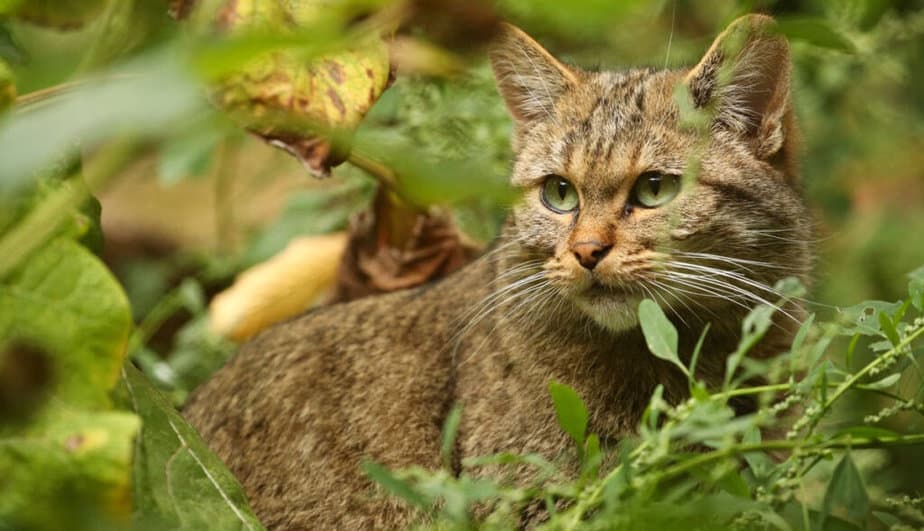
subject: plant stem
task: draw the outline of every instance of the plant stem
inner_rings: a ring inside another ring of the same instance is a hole
[[[892,358],[897,355],[919,337],[924,334],[924,326],[908,335],[891,349],[882,355],[877,357],[865,366],[859,371],[853,374],[839,385],[833,394],[824,402],[814,418],[808,429],[806,436],[810,435],[824,414],[845,392],[851,388],[859,387],[857,382],[862,378],[868,375],[871,371]]]

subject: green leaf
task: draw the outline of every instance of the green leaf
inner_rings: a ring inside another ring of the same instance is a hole
[[[896,526],[900,526],[902,522],[901,520],[892,514],[880,511],[873,511],[872,513],[878,520],[884,524],[887,529],[892,529]]]
[[[243,489],[217,456],[211,452],[198,434],[173,407],[169,400],[152,386],[146,378],[130,364],[126,363],[123,368],[119,395],[124,403],[142,418],[143,426],[137,443],[133,466],[133,522],[138,529],[229,529],[260,530],[264,529],[248,506]]]
[[[689,371],[691,376],[695,376],[695,373],[699,357],[706,337],[711,327],[711,323],[707,323],[700,335],[694,348],[690,363]],[[691,391],[695,386],[693,385],[691,380]]]
[[[550,382],[548,388],[552,398],[558,422],[563,431],[570,435],[577,445],[579,456],[583,456],[583,448],[585,441],[586,430],[589,417],[587,408],[577,393],[569,386],[555,382]]]
[[[910,280],[909,279],[908,291],[911,302],[917,310],[924,311],[924,267],[921,267],[912,272],[908,275]]]
[[[129,483],[132,443],[140,422],[134,414],[110,411],[109,392],[116,383],[131,325],[129,306],[121,289],[104,265],[86,248],[63,236],[41,247],[0,283],[0,351],[9,346],[22,353],[24,344],[41,355],[52,383],[46,393],[51,398],[32,411],[29,424],[7,424],[0,418],[0,474],[3,494],[0,498],[0,521],[13,523],[14,528],[43,529],[106,529],[126,522],[130,513]],[[17,360],[6,356],[5,362]]]
[[[599,437],[595,434],[590,434],[587,438],[583,459],[581,466],[581,477],[585,479],[590,479],[595,478],[598,474],[603,458],[601,450]]]
[[[878,318],[882,332],[883,332],[893,346],[897,345],[900,341],[900,337],[893,321],[885,312],[879,313]]]
[[[765,452],[755,452],[745,453],[743,456],[756,479],[761,480],[769,476],[775,466],[773,461]],[[742,443],[752,444],[761,442],[761,434],[759,429],[755,426],[745,432],[742,439]]]
[[[881,390],[889,388],[900,380],[902,375],[901,373],[896,373],[887,376],[879,380],[862,385],[866,389]]]
[[[451,470],[452,466],[453,453],[455,442],[462,413],[462,406],[457,404],[450,411],[445,420],[442,432],[441,447],[441,459],[444,467]]]
[[[74,241],[59,237],[38,251],[0,284],[0,343],[22,340],[41,346],[53,353],[54,374],[59,375],[54,392],[55,397],[73,407],[104,408],[110,405],[108,393],[117,382],[131,328],[131,316],[128,302],[117,281],[93,254]]]
[[[791,39],[803,41],[816,46],[853,54],[856,50],[852,42],[843,34],[834,28],[825,20],[818,18],[789,18],[778,20],[779,31]]]
[[[72,151],[78,141],[88,148],[117,134],[122,138],[168,131],[180,118],[195,114],[204,104],[201,90],[175,51],[163,49],[133,60],[130,64],[109,71],[95,80],[84,83],[63,95],[33,107],[26,107],[0,123],[0,158],[3,162],[3,172],[0,178],[0,192],[18,187],[63,154]]]
[[[368,461],[362,464],[363,471],[374,481],[391,493],[421,508],[426,508],[431,505],[431,501],[417,491],[407,482],[399,478],[386,468],[374,462]]]
[[[837,439],[848,436],[859,439],[876,439],[898,437],[898,433],[894,431],[878,427],[872,426],[859,425],[844,429],[839,431],[830,438]]]
[[[24,433],[8,438],[0,438],[0,477],[2,481],[0,500],[0,522],[12,525],[11,529],[50,529],[87,530],[124,528],[130,513],[130,469],[133,439],[139,429],[139,419],[134,415],[123,412],[78,410],[58,403]],[[0,528],[9,528],[0,523]]]
[[[847,519],[859,525],[864,524],[871,508],[869,498],[861,476],[849,453],[845,454],[835,468],[824,497],[823,506],[823,520],[835,513],[846,515]]]
[[[204,175],[213,162],[213,154],[224,136],[222,131],[215,127],[206,126],[193,127],[182,131],[178,134],[170,137],[163,144],[158,162],[158,176],[160,183],[166,186],[171,186],[188,177]]]
[[[650,299],[643,299],[640,304],[638,310],[639,320],[649,351],[657,357],[670,362],[680,368],[683,373],[689,377],[690,373],[680,360],[678,356],[678,334],[676,329],[663,312],[659,305]]]
[[[881,335],[881,323],[879,315],[884,312],[889,314],[893,314],[901,307],[901,303],[894,303],[882,301],[864,301],[864,302],[841,310],[841,314],[846,322],[854,325],[843,326],[842,333],[846,335],[851,335],[858,333],[865,335]]]
[[[0,115],[16,101],[17,94],[14,77],[12,72],[6,62],[0,57]]]

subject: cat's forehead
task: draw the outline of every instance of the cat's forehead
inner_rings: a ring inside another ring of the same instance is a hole
[[[686,138],[677,128],[678,109],[673,99],[673,88],[681,75],[677,72],[640,69],[627,71],[591,72],[578,89],[562,97],[551,116],[525,139],[519,159],[532,161],[534,168],[519,168],[527,173],[524,180],[537,177],[536,173],[561,174],[576,183],[612,185],[614,180],[631,177],[646,170],[677,171],[684,161],[683,148]]]

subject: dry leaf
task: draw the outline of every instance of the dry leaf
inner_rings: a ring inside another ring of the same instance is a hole
[[[242,273],[231,287],[215,296],[210,305],[210,327],[216,332],[235,341],[244,341],[270,325],[297,315],[325,300],[336,282],[338,269],[347,241],[346,233],[336,233],[327,235],[303,237],[292,240],[284,250],[272,258]]]
[[[355,39],[350,48],[305,60],[296,50],[284,50],[265,55],[224,78],[213,89],[213,100],[249,130],[296,156],[314,176],[328,176],[331,168],[344,161],[349,154],[349,148],[344,141],[390,83],[390,65],[387,46],[377,34]],[[252,0],[238,0],[225,3],[218,16],[218,25],[227,33],[255,31],[291,32],[312,23],[311,13],[323,8],[323,4],[306,1],[281,3]]]
[[[426,211],[403,205],[387,192],[380,191],[372,210],[364,212],[352,220],[350,228],[350,238],[339,273],[336,301],[352,300],[369,295],[414,287],[445,276],[459,269],[479,254],[476,247],[464,241],[449,217],[437,209]]]

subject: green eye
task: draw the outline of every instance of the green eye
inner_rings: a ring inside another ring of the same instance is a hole
[[[566,213],[575,210],[578,206],[579,200],[576,188],[568,181],[557,175],[549,175],[546,179],[542,186],[541,193],[541,198],[544,205],[550,209],[558,213]]]
[[[665,204],[674,198],[678,193],[680,189],[680,176],[656,172],[646,172],[639,176],[633,188],[633,202],[643,207],[650,208],[654,208]]]

